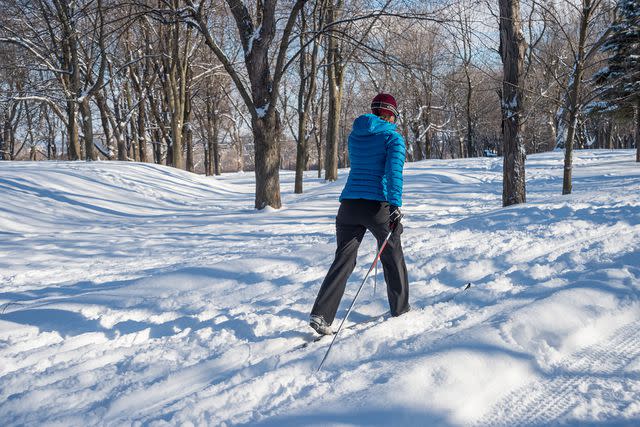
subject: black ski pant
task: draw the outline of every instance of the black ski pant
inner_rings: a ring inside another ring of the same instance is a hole
[[[355,268],[358,248],[367,230],[371,231],[377,240],[379,249],[390,231],[389,220],[389,203],[362,199],[342,200],[336,219],[337,247],[334,260],[323,282],[312,309],[311,315],[321,315],[327,323],[332,324],[345,289],[346,282]],[[381,256],[391,316],[398,316],[409,311],[408,294],[408,275],[401,244],[402,223],[397,228],[392,234]]]

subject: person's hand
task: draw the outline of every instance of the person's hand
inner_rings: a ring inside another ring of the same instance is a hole
[[[400,222],[404,215],[402,213],[399,207],[391,205],[390,206],[390,212],[389,225],[391,230],[395,230],[400,223]]]

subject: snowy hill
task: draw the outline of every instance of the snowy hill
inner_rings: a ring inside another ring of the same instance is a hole
[[[253,211],[253,173],[208,178],[152,164],[105,162],[0,162],[0,425],[225,425],[453,425],[640,424],[640,170],[632,151],[578,151],[574,163],[574,194],[562,197],[562,153],[535,154],[527,159],[527,204],[501,209],[502,159],[491,158],[411,163],[405,166],[405,228],[403,244],[409,270],[412,312],[398,318],[362,323],[344,331],[319,375],[314,373],[328,345],[325,340],[297,349],[314,335],[307,325],[308,313],[335,250],[334,220],[346,172],[333,184],[309,176],[303,195],[293,195],[293,173],[282,172],[283,210],[262,212]],[[371,277],[348,323],[359,323],[388,310],[381,272],[374,295]],[[340,321],[374,255],[375,240],[367,235],[338,315]],[[474,286],[460,293],[467,281]]]

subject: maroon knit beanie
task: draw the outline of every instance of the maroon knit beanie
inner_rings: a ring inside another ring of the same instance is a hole
[[[392,115],[397,118],[398,116],[397,103],[393,96],[389,94],[384,93],[380,93],[373,98],[371,105],[371,109],[374,114],[379,116],[383,114]]]

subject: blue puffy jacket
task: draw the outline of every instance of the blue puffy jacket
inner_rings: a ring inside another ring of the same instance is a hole
[[[403,178],[402,174],[406,151],[403,138],[396,130],[396,125],[383,120],[372,114],[366,114],[357,118],[353,124],[353,128],[348,140],[349,156],[351,167],[347,182],[340,196],[340,201],[347,199],[362,199],[386,201],[395,206],[402,206],[402,200]]]

